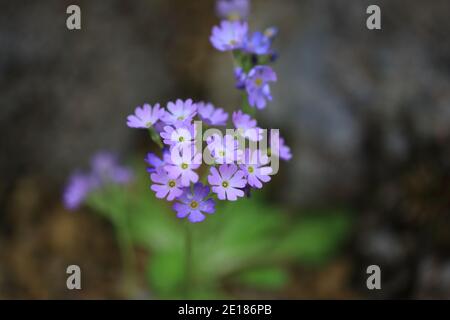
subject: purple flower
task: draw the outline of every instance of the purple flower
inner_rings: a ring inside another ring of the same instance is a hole
[[[272,100],[272,95],[271,97],[269,82],[273,82],[277,80],[276,73],[270,67],[266,66],[256,66],[249,72],[246,81],[246,87],[249,99],[249,104],[253,107],[255,107],[259,109],[263,109],[266,105],[266,100]]]
[[[244,113],[240,110],[236,112],[233,112],[232,117],[232,121],[236,129],[238,129],[238,133],[244,137],[249,139],[253,141],[260,141],[262,138],[262,129],[257,126],[257,121],[249,115]]]
[[[135,114],[127,116],[127,123],[128,127],[135,128],[140,128],[147,129],[153,126],[159,120],[164,116],[165,110],[160,108],[160,104],[156,104],[152,107],[148,104],[144,104],[142,108],[138,106],[135,110]]]
[[[171,179],[175,179],[180,178],[182,186],[188,187],[191,182],[195,184],[198,180],[198,174],[194,170],[198,169],[201,163],[202,155],[203,154],[196,152],[195,148],[186,147],[182,148],[175,148],[171,150],[170,155],[170,159],[164,167],[168,174]]]
[[[147,172],[152,173],[156,172],[158,168],[161,168],[165,164],[164,160],[163,160],[153,153],[149,152],[151,153],[148,153],[145,159],[144,159],[146,163],[151,167],[147,168]]]
[[[249,16],[250,6],[249,0],[217,0],[216,5],[216,13],[220,18],[232,20],[245,19]]]
[[[282,137],[274,136],[276,137],[271,137],[270,141],[271,143],[271,154],[278,156],[279,156],[280,159],[287,161],[291,159],[292,157],[291,149],[285,143],[284,139]]]
[[[234,163],[240,159],[242,155],[242,150],[239,149],[239,144],[237,140],[231,135],[220,136],[219,134],[215,134],[212,136],[208,137],[207,142],[209,150],[216,163],[221,164],[227,163],[228,164]]]
[[[171,201],[178,197],[183,193],[181,183],[179,179],[171,179],[165,171],[161,168],[158,168],[155,173],[151,174],[151,179],[154,184],[150,187],[155,193],[156,197],[160,199],[167,198],[168,201]]]
[[[214,108],[214,106],[210,103],[199,102],[198,104],[197,102],[198,112],[199,116],[201,120],[205,122],[206,124],[214,126],[225,126],[229,115],[221,108]]]
[[[237,166],[233,164],[228,165],[226,164],[222,164],[217,171],[216,167],[211,167],[210,171],[210,175],[208,177],[208,182],[212,187],[212,191],[217,194],[219,200],[223,200],[227,199],[231,201],[236,201],[238,197],[244,197],[244,192],[239,188],[244,188],[247,182],[244,178],[245,173],[243,171],[239,170]]]
[[[212,44],[217,50],[222,51],[226,51],[238,49],[242,48],[246,37],[247,36],[248,26],[246,22],[234,21],[221,21],[220,27],[214,26],[212,30],[212,35],[210,36],[210,40]]]
[[[160,133],[161,137],[163,138],[163,142],[167,145],[173,147],[184,147],[192,145],[194,143],[195,133],[195,126],[192,124],[181,123],[178,127],[174,128],[173,126],[165,126],[164,131]]]
[[[245,158],[245,164],[239,166],[243,170],[246,176],[247,182],[249,186],[260,189],[262,186],[262,182],[266,183],[271,180],[270,174],[272,173],[272,169],[270,166],[266,166],[269,162],[269,158],[264,154],[260,151],[256,150],[251,152],[250,149],[246,149]]]
[[[192,191],[191,188],[184,188],[183,193],[180,197],[177,198],[177,202],[174,203],[173,208],[177,213],[177,218],[183,218],[188,217],[189,222],[195,223],[203,221],[205,217],[204,213],[213,214],[215,210],[215,204],[214,200],[210,198],[206,199],[208,196],[210,191],[209,187],[205,186],[200,183],[195,183]]]
[[[235,83],[235,87],[238,89],[245,89],[245,83],[247,75],[246,74],[241,67],[237,67],[234,71]]]
[[[133,175],[131,170],[123,166],[119,165],[117,158],[115,155],[109,152],[97,152],[92,159],[91,164],[92,170],[91,175],[97,180],[99,184],[111,182],[119,184],[126,184],[133,179]]]
[[[175,125],[181,123],[179,122],[191,121],[197,112],[197,106],[193,103],[192,99],[187,99],[189,100],[184,101],[178,98],[175,103],[173,102],[168,102],[167,106],[168,112],[167,110],[162,120],[171,125]]]
[[[71,176],[67,185],[64,191],[63,198],[64,206],[70,210],[74,210],[78,208],[84,201],[88,195],[95,185],[93,180],[89,175],[78,173],[76,173]]]
[[[252,36],[247,39],[246,38],[245,47],[245,51],[251,53],[259,55],[263,55],[270,54],[271,52],[271,42],[270,38],[265,35],[264,33],[257,31],[252,34]]]

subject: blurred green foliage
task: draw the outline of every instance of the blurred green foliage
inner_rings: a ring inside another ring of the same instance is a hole
[[[261,290],[281,290],[290,281],[289,269],[297,264],[318,265],[325,263],[338,253],[348,234],[351,226],[351,214],[345,211],[301,212],[293,216],[283,211],[282,207],[266,203],[261,192],[256,192],[252,197],[234,202],[218,202],[216,213],[210,216],[202,223],[194,224],[177,218],[166,201],[156,199],[149,187],[150,183],[147,173],[141,170],[137,175],[138,181],[125,189],[114,187],[93,194],[89,200],[89,205],[108,219],[115,227],[121,250],[131,250],[133,246],[140,246],[149,252],[146,270],[146,276],[150,290],[158,298],[182,298],[186,273],[185,231],[188,227],[192,237],[191,278],[189,286],[190,298],[228,298],[222,288],[224,282]],[[129,254],[123,254],[123,259],[131,259]]]

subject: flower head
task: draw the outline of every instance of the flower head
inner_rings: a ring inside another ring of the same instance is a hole
[[[236,129],[238,129],[239,133],[243,136],[253,141],[260,141],[262,138],[262,129],[257,126],[257,121],[249,116],[251,115],[245,114],[240,110],[236,112],[233,112],[232,117],[232,121]]]
[[[133,179],[133,175],[130,169],[119,164],[116,155],[109,152],[103,152],[99,152],[93,156],[91,163],[91,167],[92,169],[91,174],[92,178],[96,180],[100,184],[111,183],[122,184],[126,184]]]
[[[198,180],[198,174],[194,170],[198,169],[201,163],[202,154],[197,152],[195,148],[187,147],[183,147],[181,148],[175,148],[171,150],[170,155],[168,161],[164,167],[168,174],[171,179],[176,179],[180,177],[181,185],[187,187],[191,182],[195,184]]]
[[[216,9],[217,15],[221,18],[232,20],[247,19],[250,9],[250,5],[249,0],[218,0],[216,3]]]
[[[188,99],[184,101],[178,98],[175,103],[173,102],[168,102],[167,107],[168,111],[167,111],[162,119],[166,124],[173,125],[177,124],[188,121],[187,122],[191,121],[197,112],[197,106],[193,103],[192,99]]]
[[[171,201],[182,194],[182,188],[181,183],[179,179],[171,179],[168,175],[163,168],[160,168],[156,170],[156,172],[151,174],[151,179],[154,184],[150,187],[155,193],[157,198],[162,199],[167,197],[167,201]]]
[[[78,208],[84,201],[87,196],[94,186],[92,178],[88,174],[74,173],[69,179],[69,181],[64,191],[63,198],[64,206],[70,210],[74,210]]]
[[[195,183],[191,191],[191,188],[184,188],[181,196],[177,198],[177,202],[174,203],[173,208],[177,213],[177,218],[183,218],[188,217],[189,222],[195,223],[203,221],[205,217],[204,213],[213,214],[215,210],[215,203],[213,199],[207,198],[209,194],[210,188],[201,184],[202,183]]]
[[[170,126],[165,126],[164,131],[160,133],[161,137],[163,138],[163,142],[167,145],[171,147],[176,147],[180,148],[189,146],[194,143],[195,135],[195,127],[193,124],[183,123],[176,127]]]
[[[149,152],[145,158],[144,160],[150,167],[147,168],[147,172],[149,173],[153,173],[157,171],[157,169],[163,167],[165,163],[163,159],[159,158],[156,154]]]
[[[245,51],[251,53],[259,55],[271,54],[271,39],[265,35],[266,34],[258,31],[252,34],[247,40],[246,38],[245,47]]]
[[[134,114],[127,117],[127,123],[128,127],[135,128],[140,128],[147,129],[151,127],[157,123],[157,121],[161,119],[165,115],[165,110],[160,108],[160,104],[156,104],[152,107],[148,104],[144,104],[143,107],[137,107]]]
[[[215,134],[207,139],[208,148],[216,163],[221,164],[225,163],[230,164],[236,162],[241,158],[242,154],[242,150],[239,149],[239,143],[233,136],[228,134],[223,137],[217,134]]]
[[[262,188],[262,182],[266,183],[271,180],[270,174],[272,173],[272,167],[268,166],[269,162],[269,158],[264,154],[258,150],[251,151],[250,149],[246,149],[244,160],[244,164],[240,165],[240,169],[244,171],[247,181],[248,185],[258,189]]]
[[[234,71],[235,83],[235,87],[238,89],[245,89],[245,83],[247,75],[246,74],[241,67],[237,67]]]
[[[277,80],[276,73],[268,66],[256,66],[249,72],[246,81],[246,88],[249,98],[249,104],[253,107],[255,107],[259,109],[263,109],[266,105],[266,100],[272,100],[272,95],[271,97],[269,82],[273,82]]]
[[[244,191],[240,188],[244,188],[247,182],[244,178],[245,173],[241,170],[238,170],[237,166],[233,164],[228,165],[226,164],[222,164],[217,171],[216,167],[211,167],[210,171],[210,175],[208,177],[208,182],[212,187],[212,191],[217,194],[219,200],[223,200],[227,199],[231,201],[236,201],[238,197],[244,197]]]
[[[248,31],[248,26],[246,22],[234,21],[221,21],[220,27],[214,26],[212,30],[212,35],[210,36],[210,40],[212,44],[217,50],[222,51],[227,51],[242,48]]]
[[[272,138],[270,139],[271,143],[270,149],[272,154],[277,156],[281,159],[287,161],[291,159],[292,155],[290,147],[285,144],[285,142],[284,138],[280,137],[275,137],[275,139]]]
[[[225,126],[229,115],[221,108],[214,108],[214,106],[210,103],[206,103],[200,102],[198,103],[197,104],[198,108],[198,112],[200,119],[206,123],[206,124],[214,126]]]

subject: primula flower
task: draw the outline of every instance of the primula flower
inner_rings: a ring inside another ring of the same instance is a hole
[[[164,144],[172,147],[176,147],[180,148],[189,146],[194,143],[195,133],[195,126],[192,124],[186,124],[184,123],[175,128],[172,126],[165,126],[164,131],[160,133],[160,134],[163,139]]]
[[[221,18],[232,20],[245,19],[247,18],[250,10],[250,5],[249,0],[218,0],[216,3],[216,11],[217,15]]]
[[[164,166],[165,163],[163,159],[159,158],[156,154],[149,152],[145,158],[144,160],[150,167],[147,168],[147,172],[149,173],[153,173],[157,171],[157,169],[158,169]]]
[[[178,124],[181,122],[191,121],[197,112],[197,106],[193,103],[192,99],[187,99],[189,100],[184,101],[178,98],[175,103],[173,102],[168,102],[167,107],[168,111],[166,111],[164,116],[162,119],[166,124],[173,125]]]
[[[91,164],[91,170],[87,173],[76,173],[71,176],[63,194],[63,201],[66,208],[70,210],[77,209],[84,201],[88,197],[89,193],[109,184],[128,184],[133,178],[133,173],[129,168],[119,165],[116,156],[108,152],[99,152],[92,157]]]
[[[133,179],[133,175],[131,170],[123,166],[119,165],[117,158],[115,155],[109,152],[97,152],[92,159],[91,164],[92,170],[91,175],[93,179],[97,180],[98,184],[110,183],[110,182],[118,184],[126,184]]]
[[[245,83],[247,75],[246,74],[241,67],[237,67],[234,71],[235,83],[235,87],[238,89],[245,89]]]
[[[248,95],[249,102],[250,106],[255,107],[259,109],[263,109],[266,105],[266,100],[272,100],[272,95],[271,97],[269,82],[273,82],[277,80],[276,73],[270,67],[266,66],[256,66],[248,73],[246,81],[246,88]]]
[[[271,39],[265,35],[266,34],[258,31],[252,34],[245,42],[244,49],[247,52],[259,55],[263,55],[270,54],[271,52]]]
[[[69,179],[69,181],[64,191],[63,198],[64,205],[67,209],[71,210],[75,210],[82,204],[87,196],[94,186],[92,179],[89,175],[78,173],[74,173]]]
[[[225,126],[229,115],[221,108],[214,108],[214,106],[210,103],[198,102],[200,103],[197,103],[199,118],[203,121],[208,125],[214,126]]]
[[[167,173],[163,168],[158,168],[155,173],[151,174],[151,179],[154,184],[150,187],[155,193],[156,197],[160,199],[167,198],[168,201],[171,201],[178,197],[183,193],[181,184],[180,179],[171,179]]]
[[[182,186],[188,187],[191,182],[195,184],[198,180],[198,174],[194,170],[198,169],[201,163],[202,154],[197,152],[195,148],[185,147],[178,149],[173,149],[170,153],[170,159],[164,167],[168,174],[171,179],[175,179],[180,178]]]
[[[257,121],[249,115],[244,113],[240,110],[236,112],[233,112],[232,117],[232,121],[236,129],[238,129],[239,133],[243,136],[253,141],[260,141],[262,138],[262,129],[257,126]]]
[[[203,221],[205,217],[204,213],[213,214],[215,210],[215,203],[213,199],[207,198],[209,194],[210,188],[201,184],[202,183],[197,183],[193,185],[193,189],[189,188],[184,188],[181,196],[177,198],[177,202],[174,203],[173,208],[177,213],[177,218],[183,218],[188,217],[189,222],[195,223]]]
[[[227,199],[231,201],[236,201],[238,197],[243,197],[245,192],[239,188],[244,188],[247,182],[244,178],[245,173],[241,170],[238,170],[237,166],[233,164],[228,165],[226,164],[222,164],[217,171],[216,167],[211,167],[210,171],[210,175],[208,177],[208,182],[212,187],[212,191],[217,194],[219,200],[223,200]]]
[[[160,108],[160,104],[156,104],[152,107],[148,104],[144,104],[143,107],[137,107],[134,114],[127,117],[127,126],[133,128],[140,128],[147,129],[151,127],[157,123],[157,121],[161,119],[165,115],[165,110]]]
[[[242,150],[239,149],[239,144],[237,140],[231,135],[221,136],[217,134],[212,135],[214,136],[208,137],[207,141],[208,147],[216,163],[221,164],[227,163],[228,164],[236,162],[241,158],[242,154]]]
[[[272,167],[268,166],[269,162],[269,158],[259,150],[250,151],[250,149],[246,149],[245,156],[245,164],[240,165],[240,169],[243,170],[246,175],[247,182],[249,186],[259,189],[263,187],[262,182],[266,183],[271,180],[270,174],[272,173]]]
[[[275,137],[274,142],[272,142],[272,138],[270,139],[271,143],[271,149],[270,147],[271,154],[278,156],[281,159],[287,161],[291,159],[292,157],[291,149],[285,143],[285,142],[284,138],[280,137],[279,136],[277,140]]]
[[[212,35],[210,36],[210,40],[212,44],[217,50],[222,51],[226,51],[238,49],[242,48],[248,31],[248,26],[246,22],[234,21],[221,21],[220,27],[214,26],[212,30]]]

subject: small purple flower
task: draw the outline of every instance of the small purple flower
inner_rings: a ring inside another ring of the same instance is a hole
[[[217,171],[216,167],[211,167],[210,171],[210,175],[208,177],[208,182],[212,187],[212,191],[217,194],[219,200],[223,200],[227,199],[230,201],[236,201],[238,197],[244,197],[244,191],[240,188],[244,188],[247,182],[244,178],[245,173],[241,170],[238,170],[237,166],[233,164],[228,165],[226,164],[222,164]]]
[[[281,137],[275,136],[276,137],[271,137],[270,142],[271,140],[271,146],[270,151],[271,149],[271,154],[278,156],[279,156],[280,159],[287,161],[291,159],[292,157],[291,149],[285,144],[285,140]]]
[[[171,150],[170,155],[170,159],[164,167],[168,174],[171,179],[175,179],[180,178],[182,186],[188,187],[191,182],[195,184],[198,180],[198,174],[194,170],[198,169],[201,163],[202,157],[201,153],[196,152],[195,148],[185,147],[183,148],[175,148]]]
[[[97,152],[92,159],[91,164],[92,170],[91,174],[94,179],[98,180],[99,184],[111,182],[119,184],[127,184],[133,179],[133,175],[131,170],[123,166],[119,165],[117,158],[115,155],[109,152]]]
[[[163,143],[171,147],[184,147],[192,145],[194,143],[195,133],[195,127],[193,124],[189,124],[183,123],[177,127],[169,126],[164,126],[164,131],[160,133],[160,134],[163,139]]]
[[[153,173],[157,171],[157,169],[163,167],[165,163],[163,159],[159,158],[158,156],[153,153],[149,152],[145,158],[145,162],[151,167],[147,168],[147,170],[148,173]]]
[[[203,221],[205,217],[204,213],[213,214],[215,211],[215,201],[211,198],[207,198],[209,194],[210,188],[201,184],[202,183],[195,183],[192,191],[191,188],[184,188],[183,193],[180,197],[177,198],[177,202],[174,203],[173,208],[177,213],[177,218],[183,218],[188,217],[189,222],[195,223]]]
[[[265,35],[264,33],[258,31],[256,32],[255,32],[246,40],[245,45],[245,51],[251,53],[259,55],[263,55],[270,54],[271,52],[271,42],[270,38]]]
[[[179,124],[181,122],[190,122],[197,113],[197,106],[193,103],[192,99],[188,99],[184,101],[178,98],[175,103],[173,102],[168,102],[167,107],[168,111],[167,111],[162,119],[166,124],[173,125]]]
[[[214,108],[214,106],[210,103],[198,102],[200,103],[197,103],[199,118],[203,121],[208,125],[217,126],[225,126],[229,115],[221,108]]]
[[[245,19],[249,16],[250,6],[249,0],[217,0],[216,5],[216,13],[220,18],[232,20]]]
[[[249,99],[250,106],[255,107],[259,109],[263,109],[266,105],[266,100],[272,100],[272,95],[271,97],[269,82],[273,82],[277,80],[276,73],[268,66],[256,66],[249,72],[246,81],[246,87]]]
[[[253,153],[250,149],[246,149],[245,158],[245,164],[239,166],[243,170],[246,176],[247,181],[249,186],[260,189],[262,186],[262,182],[266,183],[271,180],[270,174],[272,173],[272,169],[269,165],[268,167],[269,159],[265,154],[257,150],[253,151]]]
[[[231,135],[219,136],[221,135],[215,134],[212,136],[208,137],[207,142],[210,152],[216,163],[221,164],[225,163],[230,164],[239,161],[242,155],[242,150],[239,149],[239,144],[237,140]]]
[[[241,67],[237,67],[234,71],[235,83],[235,87],[240,90],[245,89],[245,84],[247,75],[246,74]]]
[[[161,168],[158,168],[155,173],[151,174],[151,179],[154,184],[150,187],[155,193],[156,197],[160,199],[167,198],[168,201],[173,201],[177,197],[178,197],[183,193],[181,183],[179,179],[171,179],[165,171]]]
[[[212,35],[210,36],[210,40],[212,44],[217,50],[222,51],[226,51],[238,49],[242,48],[248,31],[248,26],[246,22],[234,21],[221,21],[220,27],[214,26],[212,30]]]
[[[78,208],[84,201],[88,195],[95,185],[91,177],[86,174],[76,173],[71,176],[67,185],[64,191],[63,198],[64,206],[70,210],[74,210]]]
[[[127,116],[127,123],[128,127],[135,128],[140,128],[147,129],[151,127],[157,123],[157,121],[161,119],[165,115],[165,110],[160,108],[160,104],[156,104],[152,107],[148,104],[144,104],[142,108],[138,106],[135,110],[135,114]]]
[[[253,141],[260,141],[262,138],[262,129],[257,126],[257,121],[249,115],[244,113],[240,110],[236,112],[233,112],[232,117],[232,121],[236,129],[238,129],[238,133],[244,137],[249,139]]]

